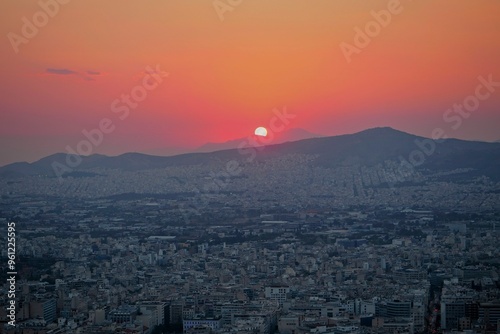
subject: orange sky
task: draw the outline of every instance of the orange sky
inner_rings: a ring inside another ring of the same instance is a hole
[[[20,1],[9,0],[0,2],[1,68],[0,85],[0,165],[16,161],[32,161],[56,152],[64,152],[67,145],[74,147],[83,137],[82,130],[95,128],[103,118],[110,118],[116,127],[92,153],[117,154],[130,151],[174,153],[169,148],[197,147],[207,142],[224,141],[249,135],[258,126],[268,124],[273,115],[272,109],[286,107],[295,117],[291,126],[326,135],[350,133],[377,126],[389,126],[428,137],[435,127],[442,127],[449,136],[469,139],[500,140],[500,86],[455,130],[442,118],[445,111],[474,93],[480,75],[500,82],[500,2],[496,0],[412,0],[400,0],[400,14],[391,14],[391,22],[372,37],[370,43],[347,61],[340,47],[343,42],[354,46],[355,28],[364,29],[374,18],[370,12],[388,9],[389,0],[240,0],[200,0],[192,1],[170,0],[60,0]],[[111,102],[141,84],[147,66],[157,66],[169,74],[123,121],[110,109]],[[23,18],[32,23],[35,17],[41,23],[37,33],[28,38],[23,37]],[[232,8],[220,16],[213,4]],[[14,35],[26,38],[14,48],[11,42]],[[41,3],[54,10],[53,17],[44,14]]]

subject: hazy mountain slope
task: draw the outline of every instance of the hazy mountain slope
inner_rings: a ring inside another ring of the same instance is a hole
[[[237,149],[224,150],[210,153],[192,153],[166,157],[148,155],[137,153],[127,153],[119,156],[111,157],[97,154],[82,158],[81,163],[73,170],[82,171],[97,169],[116,169],[129,171],[162,168],[169,166],[207,165],[233,159],[244,161],[252,157],[250,149],[255,151],[255,162],[291,154],[306,154],[315,156],[314,164],[325,167],[354,165],[361,166],[372,166],[390,161],[399,163],[403,159],[412,163],[415,168],[423,172],[430,171],[443,171],[464,168],[472,169],[473,175],[485,175],[500,180],[500,143],[475,142],[451,139],[438,143],[426,139],[389,128],[376,128],[363,131],[355,134],[308,139],[268,146],[251,148],[250,144],[246,145],[247,151],[243,152]],[[15,163],[0,168],[0,176],[9,178],[31,175],[54,175],[52,165],[55,161],[64,165],[67,155],[60,153],[42,159],[33,163]]]

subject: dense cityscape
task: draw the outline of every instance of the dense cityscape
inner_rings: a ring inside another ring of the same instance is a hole
[[[16,329],[8,327],[8,311],[2,309],[0,315],[4,333],[147,333],[274,333],[287,334],[310,333],[496,333],[500,322],[499,251],[500,234],[495,226],[500,221],[498,184],[485,177],[466,182],[434,182],[435,176],[418,173],[400,183],[389,184],[390,167],[321,169],[307,165],[308,156],[287,156],[247,165],[239,176],[226,181],[220,191],[195,192],[216,176],[217,165],[184,167],[129,172],[116,170],[93,170],[79,177],[69,177],[60,182],[51,177],[36,176],[2,181],[2,226],[14,221],[17,235]],[[7,292],[9,285],[5,276],[3,289]]]

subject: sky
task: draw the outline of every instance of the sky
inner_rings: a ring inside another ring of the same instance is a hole
[[[439,128],[449,137],[473,140],[494,141],[500,138],[500,1],[496,0],[252,0],[151,0],[145,1],[133,0],[5,0],[0,3],[0,165],[21,161],[33,162],[48,155],[80,147],[81,152],[115,155],[127,152],[170,154],[198,147],[208,142],[222,142],[251,135],[258,126],[269,127],[276,109],[285,110],[295,117],[287,126],[325,135],[352,133],[373,127],[388,126],[410,133],[430,137],[434,129]],[[90,147],[80,144],[87,139],[84,132],[94,134]],[[459,113],[453,106],[468,105]]]

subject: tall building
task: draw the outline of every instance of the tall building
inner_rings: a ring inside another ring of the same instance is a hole
[[[459,319],[465,316],[465,303],[461,301],[457,301],[453,302],[441,302],[441,328],[446,329],[458,329],[459,325]]]
[[[479,303],[479,317],[484,324],[487,331],[491,331],[498,332],[499,328],[500,318],[500,300],[493,302]]]
[[[122,305],[116,309],[113,310],[109,313],[108,317],[110,321],[118,323],[128,323],[130,324],[134,322],[137,316],[138,307],[137,306],[127,305]]]
[[[56,317],[56,300],[53,298],[34,300],[30,302],[30,318],[41,318],[48,323],[55,321]]]
[[[392,318],[409,317],[411,316],[412,303],[409,301],[405,301],[393,300],[395,301],[382,302],[375,304],[375,315],[378,317]]]
[[[151,312],[152,322],[153,326],[162,325],[165,323],[165,309],[167,306],[165,302],[155,301],[142,301],[137,303],[141,312],[147,311]]]
[[[400,317],[410,317],[411,315],[411,308],[412,306],[410,301],[402,301],[394,300],[396,301],[391,301],[387,302],[387,317],[399,318]]]
[[[170,313],[169,311],[170,319],[170,324],[180,324],[182,323],[183,309],[183,304],[182,302],[178,302],[176,303],[172,303],[170,306]]]
[[[469,288],[459,285],[453,284],[449,281],[445,280],[441,298],[441,329],[459,329],[459,319],[465,317],[470,317],[472,321],[475,312],[474,305],[472,305],[473,301],[477,298],[477,292]]]
[[[271,285],[273,286],[266,287],[265,290],[265,297],[271,300],[278,302],[281,307],[286,300],[290,292],[290,288],[288,286],[284,285]]]

